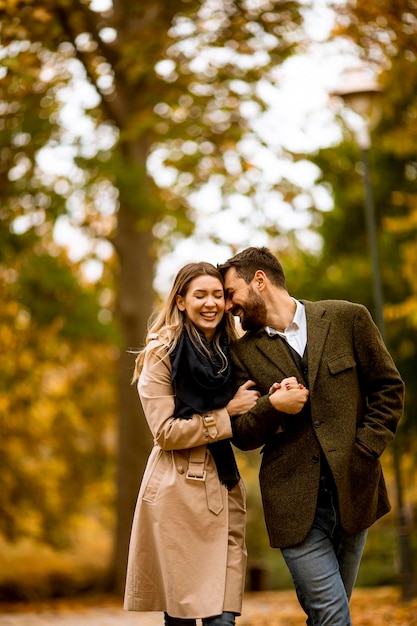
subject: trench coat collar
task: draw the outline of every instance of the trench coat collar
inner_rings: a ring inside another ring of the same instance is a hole
[[[329,329],[329,321],[324,318],[326,309],[322,303],[300,300],[305,307],[306,313],[307,328],[308,362],[308,369],[309,389],[313,388],[318,371],[326,339]],[[294,376],[299,378],[299,372],[294,362],[285,346],[279,340],[273,341],[267,334],[264,329],[259,329],[256,333],[256,343],[257,347],[264,355],[268,359],[273,362],[275,367],[282,373],[282,377]]]

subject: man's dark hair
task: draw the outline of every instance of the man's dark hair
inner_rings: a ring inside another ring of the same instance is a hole
[[[275,286],[286,289],[286,282],[284,270],[281,264],[268,248],[264,247],[249,247],[231,258],[224,263],[218,266],[223,278],[229,269],[234,268],[238,276],[244,279],[247,284],[251,282],[257,270],[262,270]]]

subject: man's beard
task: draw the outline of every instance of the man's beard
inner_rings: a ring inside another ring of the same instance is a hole
[[[241,306],[241,313],[240,322],[243,330],[251,330],[262,327],[266,325],[267,311],[266,306],[263,299],[255,292],[251,286],[249,290],[248,300],[245,304],[244,310]]]

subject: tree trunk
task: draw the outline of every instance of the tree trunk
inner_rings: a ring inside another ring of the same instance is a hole
[[[150,231],[142,232],[138,230],[135,215],[128,210],[120,208],[118,218],[118,230],[115,242],[119,257],[119,290],[118,313],[123,342],[120,358],[120,391],[116,512],[117,520],[114,551],[113,572],[113,587],[120,594],[124,588],[128,547],[132,519],[138,490],[148,455],[152,445],[152,438],[142,411],[136,388],[131,382],[133,372],[135,355],[128,352],[143,347],[147,324],[154,302],[153,282],[154,272],[154,260],[152,252],[153,235]]]

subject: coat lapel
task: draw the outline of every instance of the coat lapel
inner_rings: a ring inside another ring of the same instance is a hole
[[[324,317],[326,310],[324,306],[320,303],[306,301],[302,301],[306,309],[307,327],[308,365],[308,384],[310,389],[313,389],[330,326],[329,322]],[[258,331],[257,335],[256,348],[281,372],[281,379],[290,376],[300,377],[298,369],[286,348],[279,337],[272,339],[266,334],[264,329]]]
[[[325,343],[329,330],[329,321],[324,318],[325,311],[325,307],[320,303],[306,301],[302,301],[305,307],[306,312],[307,328],[308,362],[308,370],[309,388],[313,389],[315,381],[318,371]]]
[[[294,361],[290,355],[287,349],[283,344],[282,340],[278,337],[270,338],[263,328],[258,334],[256,346],[259,351],[280,371],[282,377],[277,377],[278,381],[290,376],[294,376],[299,378],[299,373]]]
[[[306,301],[300,301],[305,305],[307,325],[308,367],[308,374],[309,388],[313,389],[317,375],[325,343],[329,330],[329,321],[324,318],[325,312],[325,308],[322,303]],[[267,335],[264,329],[257,331],[256,344],[257,349],[278,369],[281,374],[281,379],[290,376],[300,377],[297,366],[279,337],[271,338]]]

